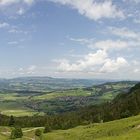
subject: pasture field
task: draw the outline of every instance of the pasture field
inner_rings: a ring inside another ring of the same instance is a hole
[[[110,101],[116,97],[119,93],[127,92],[133,85],[134,87],[134,82],[118,82],[114,83],[107,83],[100,85],[95,85],[91,87],[85,88],[64,89],[59,90],[47,91],[39,92],[35,90],[31,91],[6,91],[0,92],[0,112],[5,115],[24,116],[41,115],[45,113],[46,114],[55,114],[76,110],[82,107],[91,105],[100,104],[105,102]]]
[[[97,104],[112,100],[117,95],[133,86],[133,83],[126,82],[122,83],[121,82],[117,83],[108,83],[101,85],[94,86],[89,88],[80,88],[74,89],[60,90],[49,92],[39,92],[41,93],[35,92],[26,91],[20,92],[9,92],[11,93],[5,92],[1,92],[0,95],[0,109],[1,113],[6,115],[23,116],[29,116],[39,114],[37,115],[41,115],[44,114],[37,111],[39,110],[42,112],[51,114],[56,113],[60,113],[68,111],[71,111],[71,109],[76,109],[85,106]]]
[[[42,100],[49,99],[47,100],[51,99],[54,99],[59,97],[74,96],[81,96],[85,97],[86,96],[90,96],[91,94],[91,92],[82,90],[83,89],[79,89],[75,90],[70,90],[58,91],[47,94],[45,94],[37,96],[32,97],[32,99],[37,100]]]

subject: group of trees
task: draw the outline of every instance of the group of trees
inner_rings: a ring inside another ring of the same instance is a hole
[[[44,131],[40,130],[41,129],[36,129],[35,134],[37,137],[41,137],[42,135],[42,133],[46,133],[51,132],[51,129],[49,125],[46,125],[44,129]]]
[[[12,127],[14,126],[10,124],[11,128],[12,126],[11,136],[10,134],[10,139],[13,139],[22,138],[23,134],[21,127],[19,127],[15,126],[17,127]],[[46,125],[44,129],[44,131],[43,131],[40,129],[36,129],[35,134],[35,136],[40,137],[42,136],[42,133],[46,133],[51,132],[51,129],[49,125]],[[11,120],[13,120],[13,118],[11,115]]]

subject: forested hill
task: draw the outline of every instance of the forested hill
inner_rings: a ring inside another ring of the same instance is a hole
[[[103,104],[98,106],[94,106],[88,107],[84,109],[83,109],[79,112],[79,116],[81,113],[82,118],[86,119],[84,120],[89,120],[93,122],[97,122],[102,120],[103,121],[109,121],[124,118],[131,116],[136,115],[140,113],[140,83],[139,83],[132,87],[128,93],[122,93],[117,96],[114,100],[108,103]]]
[[[117,113],[118,111],[121,115],[121,117],[125,117],[139,114],[140,112],[140,83],[136,84],[134,87],[133,86],[130,90],[128,94],[121,94],[116,97],[113,101],[112,104],[113,104],[112,108],[113,106],[116,110]]]

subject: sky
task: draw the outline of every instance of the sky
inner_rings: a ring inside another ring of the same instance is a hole
[[[104,79],[115,79],[136,80],[140,80],[140,0],[0,0],[0,77],[3,78],[22,77],[27,76],[45,76],[69,78],[81,78]]]

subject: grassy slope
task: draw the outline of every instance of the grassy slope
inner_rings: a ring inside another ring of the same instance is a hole
[[[133,117],[126,119],[119,120],[106,123],[98,124],[93,124],[86,126],[80,126],[72,129],[66,130],[62,130],[54,131],[43,136],[43,139],[45,140],[49,139],[50,140],[87,140],[139,140],[140,138],[140,126],[139,128],[140,122],[140,114],[139,116]]]
[[[118,120],[110,122],[98,124],[93,124],[85,126],[80,126],[72,129],[66,130],[58,130],[47,134],[43,134],[42,139],[43,140],[139,140],[140,138],[140,115],[137,116],[133,117],[131,117],[126,119]],[[34,133],[35,130],[39,128],[27,128],[25,129],[23,129],[24,137],[21,139],[19,140],[27,140],[35,138]],[[10,128],[4,127],[0,127],[0,140],[8,140],[9,138],[10,132]],[[39,140],[39,138],[36,138],[36,140]],[[43,128],[40,128],[41,129],[43,130]]]

